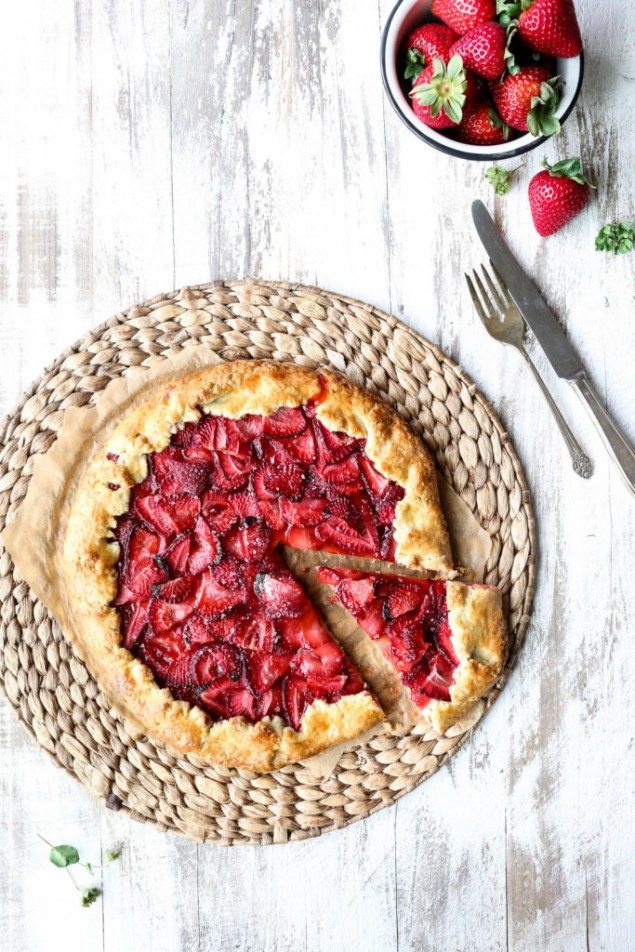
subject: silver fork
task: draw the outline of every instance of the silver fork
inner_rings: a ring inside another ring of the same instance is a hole
[[[465,273],[466,281],[476,310],[487,331],[495,340],[514,347],[519,350],[535,377],[548,403],[571,456],[574,471],[583,478],[590,478],[593,472],[592,462],[582,449],[571,431],[524,346],[525,324],[521,314],[511,297],[500,275],[490,263],[496,281],[484,266],[481,267],[487,290],[476,270],[472,271],[473,279]]]

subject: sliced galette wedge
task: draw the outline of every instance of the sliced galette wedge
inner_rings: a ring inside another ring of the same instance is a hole
[[[356,571],[351,569],[322,567],[317,570],[318,580],[331,586],[342,604],[355,619],[360,628],[377,644],[386,660],[396,669],[414,704],[428,716],[435,729],[442,733],[472,707],[492,686],[501,672],[505,649],[505,626],[500,592],[494,587],[450,581]]]

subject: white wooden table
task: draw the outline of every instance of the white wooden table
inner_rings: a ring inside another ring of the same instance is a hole
[[[44,364],[91,326],[138,299],[188,283],[250,274],[320,284],[401,314],[458,360],[499,410],[525,465],[538,518],[540,559],[533,620],[516,671],[489,717],[451,764],[399,804],[343,831],[302,843],[268,848],[198,846],[112,814],[52,765],[0,700],[1,801],[0,874],[0,948],[9,952],[284,950],[626,950],[635,948],[631,734],[635,502],[622,485],[579,405],[535,354],[597,466],[590,484],[575,476],[545,405],[518,356],[486,339],[462,287],[462,272],[481,257],[468,217],[470,201],[479,195],[494,209],[512,245],[558,309],[607,403],[633,437],[633,267],[635,255],[609,258],[593,251],[593,236],[604,222],[633,215],[633,32],[624,3],[576,0],[588,50],[585,90],[561,137],[525,161],[513,192],[496,202],[480,166],[446,158],[421,144],[401,125],[384,100],[378,69],[378,41],[392,0],[148,0],[45,3],[25,0],[5,7],[0,37],[3,89],[0,105],[1,250],[0,403],[6,412]],[[581,155],[599,185],[592,207],[562,234],[543,242],[531,228],[525,186],[543,156]],[[123,858],[104,873],[102,901],[84,911],[63,872],[51,866],[36,834],[75,845],[94,862],[114,840],[125,843]]]

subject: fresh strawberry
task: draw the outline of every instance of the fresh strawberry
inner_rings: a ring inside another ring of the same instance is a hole
[[[579,158],[570,158],[551,165],[544,159],[545,170],[538,173],[530,181],[528,193],[531,213],[536,229],[541,236],[546,237],[556,232],[582,211],[589,201],[591,185],[583,175]]]
[[[480,100],[470,109],[464,112],[463,120],[456,133],[457,139],[462,142],[475,145],[498,145],[504,143],[509,137],[510,131],[509,126],[505,124],[492,106],[484,100]]]
[[[496,0],[432,0],[431,13],[449,26],[457,33],[462,35],[480,24],[493,20],[496,15]]]
[[[406,67],[404,75],[405,79],[416,79],[425,66],[432,62],[436,57],[447,63],[450,58],[450,49],[453,43],[458,39],[458,35],[445,24],[427,23],[414,30],[409,36],[406,43]]]
[[[488,80],[494,80],[501,76],[505,69],[505,56],[507,45],[507,32],[499,23],[488,22],[479,25],[458,39],[451,48],[451,55],[457,55],[461,57],[465,68]]]
[[[442,129],[452,128],[460,124],[465,103],[472,101],[476,93],[476,84],[472,76],[467,73],[460,57],[454,55],[446,66],[440,59],[436,59],[419,74],[410,93],[413,109],[418,118],[431,128]]]
[[[551,77],[546,67],[531,67],[522,68],[515,75],[507,75],[491,86],[492,96],[503,122],[515,130],[528,131],[535,136],[556,134],[560,129],[560,123],[554,114],[559,102],[559,77]]]
[[[499,11],[503,25],[511,23],[517,27],[519,37],[527,47],[537,52],[557,57],[568,58],[578,56],[582,50],[582,41],[573,0],[502,0],[499,4]]]

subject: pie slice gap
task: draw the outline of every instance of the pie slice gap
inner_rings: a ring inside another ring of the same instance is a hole
[[[356,736],[383,718],[382,710],[282,559],[281,547],[401,561],[412,567],[451,569],[451,555],[432,462],[423,444],[386,405],[332,372],[256,361],[225,363],[172,381],[125,415],[111,433],[100,435],[70,501],[62,562],[71,638],[115,707],[147,734],[179,753],[192,753],[207,761],[259,771],[274,769]]]
[[[323,566],[317,569],[317,580],[332,587],[337,598],[367,636],[375,642],[390,665],[397,671],[415,706],[427,717],[438,732],[443,733],[471,708],[494,684],[502,669],[505,647],[505,626],[500,591],[493,587],[438,579],[422,578]]]

